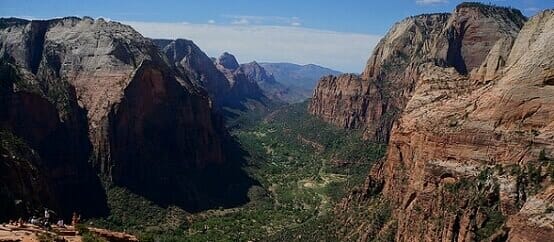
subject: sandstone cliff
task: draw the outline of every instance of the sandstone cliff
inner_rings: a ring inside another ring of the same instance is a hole
[[[204,167],[225,162],[222,148],[225,134],[222,123],[211,111],[208,97],[188,79],[198,72],[190,72],[196,65],[177,74],[152,41],[143,37],[129,26],[101,19],[71,17],[44,21],[30,21],[18,19],[0,19],[0,55],[6,62],[20,70],[15,76],[1,76],[5,91],[2,95],[3,114],[0,120],[1,127],[24,139],[32,149],[38,152],[52,180],[66,196],[77,194],[73,199],[63,199],[76,202],[64,207],[72,210],[79,202],[95,201],[90,197],[102,199],[102,191],[97,173],[117,185],[125,186],[137,192],[184,206],[192,202],[197,191],[191,192],[190,181],[184,183],[181,171]],[[92,185],[99,189],[87,189]],[[83,194],[83,200],[79,200],[79,194]]]
[[[428,63],[443,66],[455,67],[460,73],[465,74],[479,67],[495,44],[496,52],[507,49],[506,45],[511,45],[525,18],[519,11],[507,8],[491,7],[478,4],[460,4],[452,14],[428,14],[411,17],[395,24],[375,48],[361,76],[346,74],[336,77],[326,77],[320,81],[314,92],[309,111],[329,122],[345,128],[361,128],[365,130],[365,137],[369,139],[384,142],[388,140],[393,122],[397,119],[411,97],[421,72],[421,64]],[[477,73],[492,76],[498,67],[484,65]],[[505,53],[487,57],[503,66],[505,59]]]
[[[546,11],[534,17],[523,27],[507,57],[506,66],[498,77],[488,82],[484,82],[460,75],[453,69],[443,69],[429,66],[418,83],[415,93],[394,128],[390,140],[388,154],[383,169],[384,185],[383,192],[397,207],[398,230],[397,239],[403,241],[418,239],[431,241],[436,239],[462,241],[506,237],[511,240],[543,241],[554,236],[554,214],[547,208],[553,206],[552,193],[552,161],[554,142],[552,118],[554,114],[553,86],[547,84],[554,74],[554,51],[551,47],[554,43],[554,12]],[[408,221],[424,221],[417,226]],[[508,223],[502,227],[502,218],[506,218]]]
[[[533,17],[518,31],[520,21],[509,14],[499,19],[511,20],[496,31],[502,34],[489,39],[469,33],[493,35],[492,29],[466,31],[458,51],[463,58],[444,58],[417,66],[420,71],[415,80],[413,90],[392,130],[386,159],[374,167],[362,192],[345,199],[341,205],[346,211],[355,202],[379,194],[390,203],[393,213],[390,224],[394,224],[395,240],[400,241],[550,241],[554,236],[554,195],[553,191],[554,167],[554,104],[552,79],[554,75],[554,11],[548,10]],[[460,5],[450,17],[485,23],[496,13],[514,13],[515,10],[469,3]],[[449,19],[445,25],[446,33],[456,32],[458,20]],[[431,51],[440,55],[444,42],[437,41]],[[464,41],[481,51],[473,53],[473,49],[464,49]],[[470,18],[462,17],[477,10],[484,15],[474,15]],[[363,238],[364,231],[371,231],[367,226],[356,231]],[[365,70],[364,76],[370,76],[375,72]],[[472,25],[466,22],[465,29],[470,30]]]
[[[215,66],[211,58],[209,57],[196,45],[192,41],[184,39],[168,40],[157,39],[153,41],[161,48],[163,53],[167,56],[168,60],[173,64],[176,71],[187,77],[197,85],[205,89],[211,98],[216,102],[215,106],[222,105],[218,103],[228,94],[230,87],[229,81],[222,72],[219,71]]]

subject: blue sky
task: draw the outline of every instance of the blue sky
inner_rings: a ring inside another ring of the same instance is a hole
[[[271,0],[247,0],[219,1],[212,0],[192,1],[138,1],[115,1],[97,0],[75,1],[13,0],[0,0],[0,16],[13,16],[36,19],[44,19],[65,16],[81,16],[102,17],[132,25],[146,37],[188,38],[194,41],[210,55],[215,56],[224,51],[229,51],[235,54],[242,63],[253,60],[264,61],[288,61],[302,64],[313,63],[324,65],[343,71],[352,72],[360,72],[377,41],[383,36],[392,24],[408,16],[424,13],[441,12],[450,12],[462,1],[444,0],[389,0],[385,1],[353,0]],[[491,0],[483,2],[518,8],[528,17],[543,9],[554,7],[554,0]]]

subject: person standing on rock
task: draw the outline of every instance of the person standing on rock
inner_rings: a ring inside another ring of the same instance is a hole
[[[45,223],[49,223],[50,217],[50,213],[48,209],[46,207],[44,213]]]
[[[72,226],[76,226],[79,222],[80,218],[80,216],[78,216],[76,212],[74,212],[72,218]]]

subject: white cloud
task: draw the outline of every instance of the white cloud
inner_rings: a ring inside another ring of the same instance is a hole
[[[235,54],[241,62],[257,61],[280,62],[291,62],[301,64],[314,63],[347,72],[361,72],[373,48],[379,40],[381,36],[374,35],[328,31],[299,27],[288,26],[242,25],[183,24],[173,23],[141,22],[122,21],[130,25],[145,36],[153,38],[184,38],[192,40],[210,56],[218,56],[225,51]]]
[[[237,25],[246,25],[250,24],[250,21],[246,18],[239,18],[234,20],[230,23],[232,24]]]
[[[207,21],[209,22],[207,23],[211,24],[215,24],[217,22],[215,20],[211,19]]]
[[[262,25],[275,25],[279,26],[282,25],[286,26],[290,25],[295,26],[301,26],[301,19],[298,17],[294,17],[272,16],[265,16],[243,15],[222,15],[223,18],[230,19],[230,23],[233,24],[245,25],[249,24]]]
[[[422,5],[434,5],[439,4],[448,3],[448,0],[416,0],[416,3]]]

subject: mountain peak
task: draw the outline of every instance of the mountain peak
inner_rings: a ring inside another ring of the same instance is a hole
[[[457,5],[454,11],[456,13],[467,11],[477,11],[481,13],[486,16],[491,16],[500,15],[498,16],[506,17],[512,21],[518,22],[518,25],[522,26],[524,21],[527,19],[521,12],[520,10],[514,8],[494,5],[490,4],[486,4],[478,2],[464,2],[458,5]]]
[[[227,52],[225,52],[217,59],[216,63],[227,69],[234,70],[236,70],[240,66],[234,55],[231,54]]]

